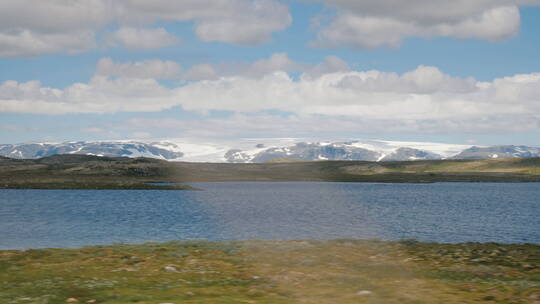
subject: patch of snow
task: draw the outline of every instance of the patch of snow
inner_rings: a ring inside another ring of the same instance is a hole
[[[384,159],[387,155],[388,154],[381,153],[380,156],[376,161],[379,162]]]
[[[430,152],[441,155],[442,157],[447,158],[454,156],[460,153],[464,150],[472,147],[472,145],[452,144],[435,143],[427,142],[411,142],[389,141],[380,141],[387,144],[398,148],[402,147],[406,147]]]
[[[133,157],[145,157],[150,158],[167,159],[161,155],[157,155],[149,152],[147,151],[142,152],[136,149],[132,148],[130,149],[126,149],[132,153],[130,154],[122,154],[122,156]]]
[[[211,143],[205,143],[189,142],[186,140],[174,140],[169,141],[164,141],[152,144],[157,147],[175,152],[181,152],[184,154],[182,158],[175,159],[172,161],[202,162],[225,162],[224,154],[230,149],[230,146]]]
[[[360,148],[387,154],[394,152],[400,147],[394,145],[390,145],[387,143],[381,141],[377,141],[371,140],[369,141],[355,141],[349,145],[356,148]]]
[[[248,155],[250,158],[251,159],[257,155],[258,154],[270,148],[274,148],[272,147],[265,147],[263,148],[256,148],[249,150],[243,151],[243,154]]]
[[[74,154],[80,152],[84,147],[82,144],[78,149],[74,151],[68,152],[70,154]]]

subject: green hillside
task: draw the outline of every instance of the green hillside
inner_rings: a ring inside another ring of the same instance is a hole
[[[438,182],[540,182],[540,158],[520,159],[457,160],[441,160],[394,162],[338,161],[319,161],[315,162],[279,160],[266,163],[247,164],[170,162],[145,158],[113,158],[79,155],[57,155],[35,160],[0,159],[0,187],[4,188],[117,189],[183,189],[185,186],[158,186],[147,184],[154,182],[201,182],[224,181],[320,181],[343,182],[412,182],[417,183]]]

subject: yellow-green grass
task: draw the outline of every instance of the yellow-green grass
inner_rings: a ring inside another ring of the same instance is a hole
[[[343,161],[293,161],[284,159],[269,163],[243,164],[219,163],[199,163],[169,162],[151,159],[103,158],[80,155],[59,155],[36,160],[0,159],[0,189],[20,188],[47,189],[157,189],[184,190],[190,188],[183,185],[156,186],[149,183],[162,182],[174,183],[201,182],[253,181],[318,181],[341,182],[394,182],[398,183],[409,182],[540,182],[540,158],[516,159],[460,160],[432,160],[389,162]]]
[[[0,251],[0,304],[47,304],[64,303],[71,297],[81,303],[138,304],[179,303],[525,303],[540,303],[540,245],[464,244],[431,244],[412,241],[391,242],[350,240],[310,241],[267,241],[221,242],[193,241],[128,245],[97,246],[78,249],[38,249],[23,251]]]
[[[540,168],[538,163],[528,164],[524,159],[491,159],[489,160],[455,160],[433,161],[386,162],[380,163],[368,163],[356,165],[346,166],[341,169],[346,173],[353,174],[363,174],[367,175],[400,173],[417,174],[442,173],[507,173],[536,175],[540,175]]]

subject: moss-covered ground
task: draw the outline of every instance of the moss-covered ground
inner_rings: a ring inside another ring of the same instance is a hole
[[[313,161],[309,162],[290,160],[283,162],[241,164],[227,163],[200,163],[170,162],[153,159],[139,158],[135,159],[125,158],[112,158],[72,154],[67,155],[57,155],[35,160],[24,160],[0,158],[0,189],[137,189],[194,190],[187,185],[166,185],[160,186],[151,183],[227,182],[234,181],[302,181],[359,182],[414,183],[449,182],[540,182],[540,158],[520,159],[448,160],[403,161],[399,162],[337,161]]]
[[[110,304],[209,303],[459,303],[540,303],[540,246],[531,244],[515,245],[489,244],[437,244],[409,241],[391,242],[351,240],[309,241],[266,241],[222,242],[190,241],[128,245],[95,246],[77,249],[34,249],[23,251],[0,251],[0,304],[106,303]]]

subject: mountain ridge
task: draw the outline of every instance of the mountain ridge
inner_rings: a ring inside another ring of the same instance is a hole
[[[520,145],[506,145],[484,146],[463,145],[421,142],[402,142],[375,140],[323,141],[307,141],[291,139],[282,139],[271,141],[267,139],[251,139],[230,143],[202,143],[183,140],[177,142],[170,140],[147,142],[126,140],[122,141],[77,141],[58,143],[38,143],[0,144],[0,156],[18,159],[35,159],[60,154],[89,155],[107,157],[126,157],[133,158],[142,157],[160,159],[170,161],[205,162],[246,163],[262,163],[280,159],[311,161],[326,160],[352,160],[377,162],[449,159],[529,158],[540,157],[540,148]]]

